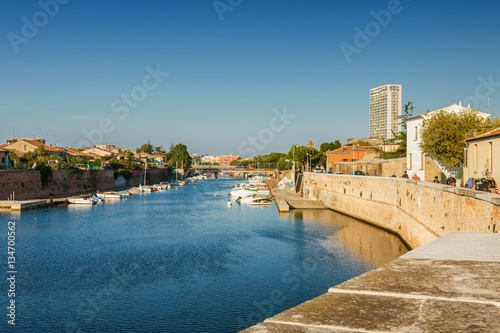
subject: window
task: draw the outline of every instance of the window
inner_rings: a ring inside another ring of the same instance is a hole
[[[2,165],[5,164],[5,157],[2,157],[1,163]]]
[[[418,139],[418,126],[415,126],[415,136],[414,140],[417,141]]]
[[[464,151],[464,167],[468,167],[468,148],[465,148]]]
[[[27,145],[24,145],[24,151],[28,150],[27,149]]]
[[[408,169],[410,169],[411,171],[412,167],[412,153],[409,153],[409,165]]]
[[[424,164],[425,160],[424,153],[421,153],[420,168],[420,170],[423,170],[424,168]]]

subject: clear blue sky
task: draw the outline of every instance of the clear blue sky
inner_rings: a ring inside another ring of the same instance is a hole
[[[221,0],[218,14],[213,0],[119,1],[70,1],[56,9],[53,0],[44,0],[51,15],[45,14],[38,1],[5,0],[0,3],[0,115],[0,141],[5,143],[14,129],[16,136],[37,136],[62,146],[77,146],[87,140],[82,131],[92,132],[98,141],[133,149],[150,140],[153,145],[166,147],[181,142],[187,145],[191,153],[210,154],[287,152],[293,143],[306,144],[310,137],[318,147],[321,142],[367,137],[369,120],[369,89],[387,83],[403,84],[403,102],[413,101],[416,114],[469,99],[480,110],[487,112],[485,95],[491,94],[490,111],[500,115],[500,82],[499,3],[494,1],[439,1],[411,0],[391,1]],[[358,48],[348,62],[341,49],[341,42]],[[284,126],[273,111],[285,109],[296,117],[287,119]],[[376,22],[371,11],[377,12],[393,10],[390,19],[382,15],[382,24]],[[369,42],[356,39],[355,27],[369,31]],[[149,76],[147,66],[170,74],[157,77],[159,83]],[[120,98],[133,92],[135,97],[128,105]],[[488,79],[489,75],[494,83],[487,88],[478,78]],[[100,122],[105,122],[105,134],[99,128]],[[248,136],[258,138],[255,145]],[[28,28],[35,23],[36,33]]]

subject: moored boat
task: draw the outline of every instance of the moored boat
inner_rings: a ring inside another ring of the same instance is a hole
[[[69,198],[67,199],[69,203],[74,204],[85,204],[90,205],[97,204],[97,200],[96,199],[83,197],[84,198]]]
[[[96,195],[103,198],[122,198],[122,195],[120,193],[114,192],[97,192]]]

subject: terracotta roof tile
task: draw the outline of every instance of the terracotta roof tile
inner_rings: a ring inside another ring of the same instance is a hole
[[[492,136],[499,135],[500,135],[500,127],[498,128],[497,128],[488,132],[466,139],[465,141],[469,141],[473,140],[480,139]]]

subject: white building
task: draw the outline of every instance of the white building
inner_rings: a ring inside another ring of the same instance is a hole
[[[422,180],[426,180],[425,175],[425,155],[421,150],[419,146],[421,139],[421,133],[422,123],[424,119],[427,119],[437,112],[442,110],[446,112],[460,113],[462,112],[469,111],[476,112],[479,117],[488,118],[490,115],[470,108],[470,104],[468,107],[462,106],[461,100],[458,105],[454,104],[443,108],[432,111],[416,116],[411,117],[407,119],[407,166],[408,174],[411,178],[415,174]],[[443,173],[447,176],[449,176],[449,172],[447,172],[443,166],[439,165]]]
[[[402,113],[402,85],[388,84],[371,89],[370,90],[370,115],[369,138],[380,138],[389,139],[394,137],[392,132],[397,133],[401,131],[401,126],[399,117]]]
[[[201,157],[201,163],[218,163],[218,157],[214,155],[206,155]]]

